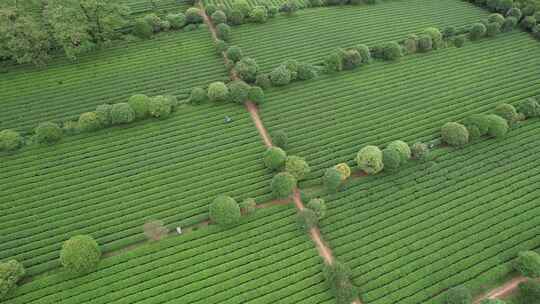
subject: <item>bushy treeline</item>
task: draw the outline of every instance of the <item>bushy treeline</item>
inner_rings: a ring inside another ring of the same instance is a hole
[[[217,26],[224,25],[239,25],[250,22],[253,23],[265,23],[268,19],[276,16],[280,10],[280,8],[271,4],[264,4],[251,8],[246,0],[235,0],[230,7],[222,4],[216,6],[214,5],[207,5],[205,8],[206,14],[211,17],[212,22]],[[291,1],[291,3],[295,3],[293,6],[296,7],[296,2]],[[286,6],[287,2],[283,5]]]
[[[488,136],[492,138],[504,138],[510,129],[518,124],[523,120],[540,116],[540,106],[536,98],[529,98],[519,103],[517,109],[512,105],[504,103],[497,105],[492,114],[475,114],[470,116],[459,122],[449,122],[444,125],[441,130],[441,137],[444,142],[451,146],[461,147],[473,140],[484,136]]]
[[[115,125],[127,124],[136,120],[140,120],[152,117],[160,119],[164,119],[170,116],[173,111],[180,105],[176,97],[168,95],[151,97],[142,94],[138,94],[129,98],[127,102],[112,104],[105,104],[97,106],[95,111],[83,113],[79,115],[78,119],[65,121],[61,123],[47,122],[40,123],[34,130],[33,134],[29,138],[24,138],[20,133],[13,130],[4,130],[0,132],[0,151],[14,151],[26,144],[34,143],[45,144],[53,144],[61,140],[65,133],[69,135],[85,132],[90,132]]]
[[[165,31],[182,29],[189,31],[197,29],[198,25],[203,22],[200,10],[193,7],[186,10],[185,14],[183,13],[170,13],[163,17],[163,18],[154,13],[148,14],[135,20],[132,31],[135,36],[145,39],[151,38],[154,34]]]

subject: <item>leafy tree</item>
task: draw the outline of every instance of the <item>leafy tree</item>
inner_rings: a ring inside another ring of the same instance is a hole
[[[298,4],[296,0],[288,0],[288,1],[282,4],[279,10],[284,14],[290,16],[295,14],[298,10],[299,9]]]
[[[296,187],[297,183],[296,179],[290,173],[286,172],[282,172],[275,175],[272,180],[271,185],[272,193],[275,198],[285,198],[291,195]]]
[[[223,102],[228,100],[229,96],[229,90],[227,86],[222,82],[214,82],[209,85],[207,94],[210,101],[215,102]]]
[[[513,0],[500,0],[497,6],[497,10],[502,13],[506,13],[513,8],[514,2]]]
[[[264,89],[270,88],[272,85],[271,78],[270,80],[269,74],[262,73],[258,73],[256,77],[255,84],[256,85]]]
[[[319,220],[324,218],[326,216],[327,208],[326,204],[324,200],[325,199],[316,198],[312,199],[308,202],[307,206],[310,210],[314,211],[316,215]]]
[[[400,166],[402,161],[400,153],[397,150],[393,149],[387,148],[382,151],[383,157],[384,170],[386,170],[391,171],[389,172],[396,171]]]
[[[511,125],[516,122],[519,118],[519,116],[516,109],[513,105],[505,103],[501,103],[496,106],[494,113],[499,116],[503,118]]]
[[[333,167],[327,169],[322,179],[323,179],[323,183],[326,189],[331,192],[337,192],[338,189],[342,182],[343,178],[343,176],[341,172],[337,169]]]
[[[525,16],[527,17],[523,18],[520,24],[521,27],[525,30],[530,31],[535,27],[536,23],[536,19],[532,16]]]
[[[445,304],[472,304],[472,296],[470,292],[466,287],[462,286],[458,286],[450,289],[447,291]]]
[[[514,268],[524,276],[532,278],[540,278],[540,254],[533,251],[524,251],[519,253],[517,258],[514,263]]]
[[[486,27],[486,36],[489,37],[494,37],[501,32],[501,26],[500,24],[496,22],[491,22],[493,23],[489,23]]]
[[[249,3],[245,0],[234,0],[233,4],[232,5],[233,9],[236,10],[240,11],[244,16],[248,16],[250,12],[250,8]]]
[[[117,103],[112,106],[111,111],[111,117],[112,123],[113,125],[120,124],[126,124],[131,122],[136,119],[135,112],[132,108],[128,103]]]
[[[362,63],[366,64],[370,62],[371,62],[371,54],[370,50],[368,46],[364,44],[359,44],[354,47],[359,53],[362,59]]]
[[[163,119],[169,117],[172,112],[172,105],[171,101],[164,96],[159,95],[154,97],[150,100],[148,109],[149,113],[152,117]]]
[[[290,70],[285,67],[284,65],[280,65],[280,66],[271,71],[269,75],[271,81],[274,86],[283,86],[289,84],[291,81],[291,74]]]
[[[517,19],[517,20],[521,20],[521,19],[523,16],[522,11],[518,8],[511,8],[506,14],[507,17],[513,17]]]
[[[112,118],[111,113],[112,109],[112,105],[106,104],[102,104],[104,105],[98,105],[95,112],[98,119],[101,125],[101,126],[105,127],[111,125],[112,123]]]
[[[53,144],[61,139],[63,135],[62,129],[56,124],[51,122],[40,123],[35,129],[36,139],[39,143]]]
[[[261,87],[254,86],[249,89],[248,98],[249,100],[258,105],[264,103],[264,92]]]
[[[19,133],[13,130],[4,130],[0,132],[0,151],[13,151],[18,149],[22,146],[23,142],[23,139]]]
[[[383,156],[382,152],[378,147],[374,146],[364,146],[358,153],[356,159],[358,165],[360,169],[364,171],[368,174],[374,174],[378,173],[382,170],[384,165],[383,162]]]
[[[221,23],[216,26],[217,34],[217,36],[219,39],[227,42],[230,41],[231,37],[231,31],[230,26],[224,23]]]
[[[464,119],[463,122],[469,133],[470,139],[475,139],[488,134],[490,122],[488,115],[480,114],[474,114]]]
[[[501,138],[505,137],[508,132],[509,128],[507,121],[503,118],[497,115],[493,114],[491,115],[487,115],[489,122],[488,135],[494,138]]]
[[[502,300],[498,299],[485,299],[481,301],[480,304],[506,304],[506,302]]]
[[[238,76],[244,81],[252,83],[256,81],[257,74],[259,70],[259,67],[254,59],[247,57],[245,57],[236,63],[235,68],[236,71]]]
[[[350,177],[351,173],[351,170],[347,163],[341,163],[333,167],[341,173],[341,180],[346,180]]]
[[[297,71],[297,79],[302,80],[307,80],[315,78],[318,76],[318,72],[315,66],[311,64],[307,63],[299,63]]]
[[[149,97],[143,94],[138,94],[131,96],[128,101],[128,103],[134,111],[137,119],[142,119],[148,117],[149,113],[149,109],[150,99]]]
[[[257,6],[251,11],[250,15],[250,19],[254,22],[257,23],[264,23],[267,21],[268,15],[267,9],[263,6]]]
[[[533,304],[539,304],[540,302],[540,282],[533,280],[528,280],[524,282],[523,282],[518,285],[519,290],[519,294],[518,298],[520,302],[520,303]]]
[[[244,200],[239,204],[240,209],[247,215],[253,214],[256,210],[256,203],[255,199],[252,198],[248,198]]]
[[[24,276],[26,272],[23,265],[16,260],[9,260],[0,264],[0,300],[2,300],[9,292],[15,288],[18,281]]]
[[[514,18],[516,17],[506,17],[504,22],[501,28],[501,31],[505,32],[509,32],[513,30],[517,25],[518,23],[518,19]]]
[[[485,36],[487,30],[485,25],[481,23],[476,23],[472,25],[469,35],[471,40],[477,40]]]
[[[519,113],[523,114],[526,118],[531,118],[540,116],[540,105],[536,99],[534,98],[527,98],[527,99],[523,101],[519,104],[517,109]]]
[[[457,28],[453,26],[449,26],[445,28],[444,29],[442,33],[444,39],[450,39],[454,37],[457,33]]]
[[[391,142],[387,147],[387,148],[392,149],[398,151],[402,162],[405,162],[411,158],[411,150],[409,146],[406,142],[399,140],[398,140]]]
[[[425,34],[420,36],[417,43],[418,47],[418,50],[421,52],[428,52],[432,50],[433,48],[433,43],[432,39],[429,35],[425,35]]]
[[[330,72],[338,72],[343,70],[343,60],[340,53],[338,52],[333,52],[325,58],[324,63],[327,71]]]
[[[503,15],[496,13],[494,14],[489,15],[488,20],[490,23],[494,22],[500,24],[498,25],[502,25],[503,24],[505,19]]]
[[[293,176],[294,176],[296,180],[303,180],[307,174],[308,174],[312,171],[306,161],[302,158],[297,156],[289,156],[286,161],[285,166],[285,170]]]
[[[230,24],[235,25],[240,25],[244,23],[245,19],[245,15],[238,9],[232,9],[228,17]]]
[[[218,24],[225,23],[227,22],[227,18],[226,14],[222,11],[220,10],[216,10],[211,16],[211,18],[214,24]]]
[[[226,53],[226,57],[233,62],[235,62],[235,63],[241,60],[243,56],[243,53],[240,47],[236,46],[231,46],[227,49]]]
[[[135,20],[133,28],[133,34],[138,37],[142,39],[148,39],[152,37],[153,33],[153,28],[151,24],[147,22],[148,21],[143,18],[139,18]]]
[[[443,47],[444,45],[443,36],[439,29],[432,27],[428,27],[430,28],[426,28],[423,33],[426,35],[430,36],[432,40],[433,46],[434,49],[438,49]]]
[[[452,146],[463,146],[468,143],[469,139],[469,134],[467,128],[461,124],[454,122],[449,122],[444,125],[441,130],[441,134],[443,141]]]
[[[95,112],[85,112],[87,113],[83,113],[79,116],[78,123],[79,127],[81,131],[86,132],[94,131],[101,128],[101,124]]]
[[[234,102],[239,104],[243,104],[244,102],[248,100],[249,94],[249,92],[251,88],[248,84],[241,80],[234,80],[228,84],[229,94],[229,99]]]
[[[406,49],[407,54],[413,54],[417,52],[418,50],[418,42],[419,38],[417,35],[411,34],[407,36],[408,37],[404,40],[403,44],[405,51]]]
[[[211,220],[219,225],[224,227],[228,227],[236,225],[240,221],[241,213],[240,208],[237,202],[232,198],[228,196],[222,195],[218,195],[214,200],[209,207],[209,215]]]
[[[92,237],[84,235],[80,235],[72,237],[63,244],[60,254],[60,259],[61,263],[67,271],[73,274],[83,275],[91,272],[97,269],[98,264],[101,257],[101,252],[98,244]]]
[[[424,160],[428,157],[429,153],[429,148],[427,144],[420,142],[416,142],[418,143],[413,144],[411,148],[412,157],[417,160]]]
[[[394,61],[399,60],[402,56],[401,46],[396,42],[389,42],[384,46],[383,53],[383,58],[386,60]]]
[[[177,30],[183,28],[186,24],[186,16],[182,13],[171,13],[167,15],[165,19],[169,22],[171,29]]]
[[[323,274],[332,294],[336,297],[338,304],[348,304],[358,297],[358,292],[351,282],[352,275],[352,271],[345,264],[335,259],[331,265],[326,264],[324,265]]]
[[[350,49],[348,50],[339,50],[342,61],[342,66],[344,70],[352,70],[359,66],[362,62],[362,58],[359,52],[355,49]]]
[[[465,43],[465,35],[459,35],[455,37],[453,41],[455,46],[458,48],[462,48]]]
[[[319,221],[319,219],[315,211],[307,208],[303,210],[302,210],[297,213],[297,222],[301,229],[308,231],[313,228],[317,228]]]
[[[200,9],[193,7],[191,7],[187,9],[185,13],[185,20],[187,24],[196,24],[201,23],[203,22],[203,18],[202,18]]]
[[[194,104],[199,104],[203,102],[207,99],[207,94],[205,90],[203,88],[199,87],[196,87],[192,89],[190,96],[189,101]]]
[[[288,140],[288,136],[287,135],[284,131],[280,130],[277,130],[271,134],[272,141],[274,145],[284,150],[287,149]]]
[[[278,147],[272,147],[268,148],[264,155],[264,162],[266,167],[272,170],[279,170],[283,168],[287,159],[287,155],[285,151]]]

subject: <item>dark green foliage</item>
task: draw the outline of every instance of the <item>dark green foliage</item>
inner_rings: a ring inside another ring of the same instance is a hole
[[[124,124],[132,122],[136,118],[135,113],[135,112],[132,108],[128,103],[117,103],[112,106],[111,111],[111,118],[112,124],[116,125],[117,124]]]
[[[279,10],[279,8],[275,6],[269,6],[268,9],[268,16],[269,18],[273,18],[278,14]]]
[[[326,170],[324,175],[322,179],[323,179],[323,183],[327,191],[332,192],[330,193],[337,192],[337,191],[342,182],[342,175],[340,171],[333,167],[331,167]]]
[[[26,272],[22,264],[15,260],[9,260],[0,264],[0,300],[2,300],[10,291],[14,289],[18,281],[24,276]]]
[[[387,60],[394,61],[399,60],[402,56],[401,46],[396,42],[389,42],[384,46],[383,55],[384,59]]]
[[[226,14],[222,11],[220,10],[216,10],[211,16],[212,22],[216,25],[227,22],[227,18]]]
[[[443,47],[444,47],[443,35],[442,34],[439,29],[432,27],[431,27],[424,30],[424,34],[430,36],[432,40],[433,48],[434,49],[439,49]]]
[[[343,70],[343,67],[342,62],[343,64],[342,58],[338,52],[333,52],[325,58],[324,62],[327,72],[338,72]]]
[[[485,25],[481,23],[477,23],[473,24],[470,31],[469,36],[471,40],[477,40],[485,36],[487,30]]]
[[[501,28],[501,31],[505,32],[509,32],[513,30],[517,25],[519,20],[514,17],[506,17],[504,22]]]
[[[172,112],[172,105],[170,101],[170,100],[163,96],[155,96],[150,100],[149,105],[149,114],[153,117],[163,119],[169,117]]]
[[[224,23],[221,23],[216,26],[217,35],[218,39],[228,42],[231,38],[231,31],[230,26]]]
[[[536,19],[532,16],[525,16],[527,17],[523,18],[520,24],[521,27],[525,30],[530,31],[535,27],[536,23]]]
[[[311,210],[314,211],[316,215],[319,220],[324,218],[326,215],[327,209],[326,204],[324,200],[319,198],[315,198],[308,201],[307,207]]]
[[[64,268],[70,273],[80,275],[86,274],[96,270],[101,256],[101,252],[98,244],[92,237],[84,235],[80,235],[72,237],[63,244],[60,254],[60,261]]]
[[[489,23],[486,27],[486,36],[489,37],[494,37],[501,32],[501,26],[500,24],[496,22],[491,22],[493,23]]]
[[[272,85],[271,78],[270,80],[269,74],[266,74],[258,73],[256,77],[255,85],[256,85],[264,89],[270,88]]]
[[[504,22],[505,18],[501,14],[495,13],[496,14],[492,14],[488,17],[488,21],[491,23],[493,23],[494,22],[500,24],[498,25],[502,25]]]
[[[536,25],[532,30],[532,34],[536,39],[540,39],[540,24]]]
[[[488,134],[489,127],[490,125],[490,121],[488,116],[483,114],[474,114],[464,119],[463,122],[469,133],[470,139],[475,139]]]
[[[490,11],[497,11],[497,7],[498,7],[501,1],[502,0],[486,0],[486,5]]]
[[[233,5],[232,3],[233,10],[236,10],[240,12],[245,16],[247,16],[250,12],[250,8],[249,3],[245,0],[234,0]]]
[[[298,9],[298,3],[295,1],[297,0],[288,0],[288,1],[282,4],[279,10],[281,12],[286,15],[290,16],[294,14],[295,14]]]
[[[540,282],[533,280],[528,280],[524,282],[523,282],[518,285],[519,293],[518,298],[520,301],[520,303],[533,304],[539,304],[540,302]]]
[[[520,103],[517,108],[518,112],[522,114],[527,118],[531,118],[540,116],[540,105],[536,99],[534,98],[527,98],[527,99],[521,102]]]
[[[488,134],[490,137],[497,138],[501,138],[505,137],[508,132],[509,128],[507,121],[503,118],[497,115],[493,114],[491,115],[487,115],[489,122]]]
[[[465,126],[455,122],[449,122],[444,125],[441,130],[441,134],[443,141],[452,146],[463,146],[468,143],[469,139],[469,135],[468,131]]]
[[[111,114],[112,108],[113,106],[109,104],[104,104],[96,107],[96,111],[95,112],[97,117],[100,122],[101,125],[105,127],[111,125],[112,123],[112,118]]]
[[[231,61],[236,63],[237,62],[241,60],[243,56],[243,53],[240,47],[236,46],[231,46],[227,49],[226,54],[227,58]]]
[[[402,160],[400,153],[396,150],[387,148],[382,151],[383,155],[383,159],[384,169],[385,170],[392,172],[398,170]]]
[[[209,4],[207,5],[205,5],[205,11],[208,16],[211,16],[214,12],[218,10],[218,7],[214,6],[216,5]],[[224,11],[220,6],[219,10],[220,10]]]
[[[302,158],[297,156],[289,156],[286,161],[285,166],[285,170],[293,176],[295,177],[295,179],[299,181],[304,179],[305,178],[307,174],[309,174],[311,170],[309,166],[306,161]]]
[[[272,148],[268,148],[264,155],[264,162],[266,167],[272,170],[281,170],[285,165],[285,163],[287,159],[287,155],[285,151],[278,147],[270,147]]]
[[[318,227],[318,217],[315,211],[305,208],[307,209],[302,210],[297,213],[297,222],[301,229],[309,231],[311,228],[315,228]]]
[[[340,50],[339,52],[341,56],[342,62],[342,66],[344,70],[352,70],[359,66],[362,62],[362,58],[359,52],[355,49],[350,49],[348,50]]]
[[[264,23],[266,22],[268,18],[268,14],[267,9],[263,6],[256,6],[250,13],[250,20],[251,20],[256,23]]]
[[[528,4],[521,8],[523,16],[533,16],[535,13],[536,9],[534,5],[535,4]]]
[[[433,48],[433,43],[432,39],[429,35],[425,35],[425,34],[420,36],[417,43],[418,49],[421,52],[428,52],[432,50]]]
[[[315,78],[318,76],[318,72],[316,68],[312,65],[308,63],[301,63],[298,65],[297,74],[297,79],[302,80],[307,80]]]
[[[207,95],[210,101],[215,102],[223,102],[228,100],[229,98],[229,90],[227,86],[222,82],[214,82],[209,85]]]
[[[241,210],[245,215],[249,215],[255,213],[256,209],[256,204],[257,206],[255,199],[251,198],[247,198],[240,203],[239,206]]]
[[[236,71],[238,76],[244,81],[252,83],[256,81],[257,74],[259,70],[259,68],[255,60],[256,59],[248,58],[250,57],[245,57],[236,63],[235,68]]]
[[[354,47],[354,49],[356,49],[360,55],[362,59],[362,63],[365,64],[369,63],[371,60],[371,54],[370,50],[368,46],[363,44],[359,44]]]
[[[413,54],[417,52],[418,50],[418,36],[413,34],[409,35],[408,35],[406,39],[403,41],[403,45],[405,50],[407,53],[408,54]]]
[[[23,139],[19,133],[13,130],[4,130],[0,132],[0,151],[13,151],[18,149],[22,146],[23,142]]]
[[[280,66],[271,71],[269,75],[271,82],[273,86],[283,86],[288,84],[291,82],[292,78],[290,70],[285,67],[284,65],[280,65]]]
[[[45,122],[38,125],[35,130],[36,138],[37,142],[41,143],[52,144],[58,141],[62,138],[63,134],[62,130],[57,124],[50,122]]]
[[[218,195],[214,200],[209,207],[209,214],[211,221],[221,226],[226,227],[230,227],[236,225],[239,221],[241,217],[241,213],[240,208],[237,202],[232,198],[228,196],[222,195]]]
[[[349,304],[358,297],[358,292],[355,286],[351,284],[352,275],[352,271],[344,264],[337,260],[333,260],[335,261],[330,265],[326,264],[324,266],[323,273],[326,282],[332,293],[336,298],[338,304]]]
[[[287,69],[288,69],[291,75],[291,81],[296,80],[298,75],[298,72],[299,62],[293,59],[287,59],[281,64]]]
[[[503,14],[507,13],[510,9],[512,9],[514,2],[513,0],[499,0],[497,7],[497,11],[498,11]]]
[[[149,97],[143,94],[136,94],[129,98],[128,103],[134,111],[137,119],[142,119],[148,117],[149,113],[149,109],[150,99]]]
[[[99,120],[95,112],[85,112],[87,113],[83,113],[79,116],[78,123],[80,130],[84,132],[89,132],[94,131],[102,127]]]
[[[229,99],[234,102],[240,104],[242,104],[248,100],[249,92],[251,87],[248,84],[241,80],[234,80],[228,84],[229,94]]]
[[[271,136],[273,144],[278,147],[284,150],[286,150],[288,145],[288,138],[287,134],[283,131],[282,130],[278,130],[274,132],[272,132]]]
[[[540,256],[537,252],[531,251],[525,251],[519,253],[517,258],[514,262],[514,268],[525,277],[536,278],[540,278]]]
[[[190,7],[192,8],[188,8],[185,13],[185,19],[187,24],[195,24],[202,23],[203,21],[203,17],[202,19],[201,13],[199,9],[194,7]]]
[[[512,105],[504,103],[497,105],[494,111],[495,114],[502,117],[503,118],[507,121],[510,126],[518,120],[518,114],[516,108]]]
[[[228,45],[225,41],[218,39],[215,43],[215,45],[217,53],[221,55],[222,53],[227,51],[228,47]]]
[[[453,41],[455,46],[458,48],[462,48],[465,43],[466,39],[465,35],[459,35],[455,37]]]
[[[143,39],[147,39],[151,38],[154,32],[151,24],[147,22],[148,21],[143,18],[138,18],[137,20],[136,18],[133,28],[133,34],[138,37]]]
[[[401,163],[405,163],[406,162],[411,158],[411,153],[412,155],[410,148],[406,142],[399,140],[398,140],[391,142],[387,147],[387,149],[391,149],[396,150],[399,154],[401,159]]]
[[[450,289],[447,291],[445,304],[472,304],[472,296],[470,292],[466,287],[462,286],[458,286]]]
[[[411,148],[412,157],[417,160],[422,160],[422,161],[427,159],[430,153],[428,145],[424,143],[419,142],[412,145]]]
[[[193,104],[199,104],[207,100],[207,95],[206,90],[200,87],[194,87],[191,92],[189,101]]]
[[[517,21],[521,20],[521,19],[523,16],[522,11],[518,8],[513,8],[509,10],[506,15],[508,17],[513,17],[517,19]]]
[[[235,25],[239,25],[243,24],[245,19],[245,15],[239,10],[237,9],[232,9],[228,18],[230,24]]]
[[[248,96],[248,99],[254,103],[258,105],[262,104],[265,100],[264,96],[264,92],[261,87],[254,86],[250,88]]]
[[[480,304],[506,304],[506,302],[499,299],[485,299],[481,301]]]
[[[271,185],[272,193],[275,198],[286,198],[291,195],[296,187],[297,182],[295,178],[290,174],[286,172],[282,172],[275,175],[272,180]]]
[[[186,24],[186,16],[182,13],[175,13],[173,14],[169,14],[166,16],[166,20],[169,22],[171,29],[177,30],[183,28]]]
[[[449,26],[445,28],[442,33],[444,39],[450,39],[454,37],[457,33],[457,31],[456,27],[452,26]]]

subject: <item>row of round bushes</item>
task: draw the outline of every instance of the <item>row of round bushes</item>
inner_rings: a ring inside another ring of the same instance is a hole
[[[194,104],[199,104],[208,100],[212,102],[232,102],[242,104],[247,101],[251,101],[256,104],[262,104],[264,101],[264,93],[261,87],[255,86],[251,86],[242,80],[234,80],[228,83],[220,82],[214,82],[210,84],[206,90],[200,87],[197,87],[192,90],[189,101]]]
[[[441,132],[442,140],[449,145],[458,147],[466,145],[470,141],[486,135],[493,138],[501,138],[505,137],[511,127],[512,127],[522,120],[535,117],[540,117],[540,106],[538,102],[535,98],[529,98],[519,103],[517,109],[509,104],[499,104],[495,109],[493,114],[474,114],[464,119],[461,123],[455,122],[451,122],[447,123],[442,127]]]
[[[203,19],[199,9],[193,7],[188,9],[185,13],[171,13],[162,18],[153,13],[144,16],[135,20],[132,32],[137,37],[145,39],[151,38],[155,34],[164,31],[184,29],[185,30],[191,30],[196,29],[198,24],[202,23]]]
[[[273,177],[271,184],[271,188],[275,198],[285,198],[291,195],[296,187],[298,181],[305,179],[306,175],[310,173],[311,169],[307,163],[303,158],[296,156],[288,156],[284,150],[275,146],[274,147],[268,148],[264,155],[263,160],[266,167],[271,170],[280,172]]]
[[[254,213],[256,209],[256,201],[252,198],[248,198],[244,200],[240,204],[235,201],[232,197],[223,195],[218,195],[212,202],[209,206],[209,216],[212,222],[218,225],[226,228],[234,226],[239,223],[242,214],[249,215]]]
[[[61,125],[51,122],[45,122],[41,123],[35,128],[33,137],[26,141],[20,133],[13,130],[4,130],[0,132],[0,151],[13,151],[18,149],[26,143],[36,142],[43,144],[53,144],[61,140],[64,134],[76,134],[82,132],[89,132],[115,125],[127,124],[137,119],[144,119],[150,117],[162,119],[169,117],[172,112],[178,105],[178,100],[173,96],[156,96],[151,98],[145,95],[138,94],[131,97],[127,103],[105,104],[97,106],[96,111],[81,113],[77,121],[66,121]]]
[[[217,26],[221,24],[240,25],[248,22],[259,23],[263,23],[277,15],[279,9],[275,6],[267,5],[261,5],[251,8],[247,1],[243,0],[235,0],[230,8],[228,6],[221,4],[216,6],[211,4],[206,6],[205,10],[207,15],[211,18],[212,22]]]

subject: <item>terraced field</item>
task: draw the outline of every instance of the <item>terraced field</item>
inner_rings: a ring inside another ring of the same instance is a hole
[[[142,93],[151,95],[170,94],[185,98],[192,87],[205,85],[212,81],[225,79],[227,76],[221,58],[216,55],[208,30],[199,30],[192,32],[174,32],[158,35],[152,40],[124,43],[82,57],[79,61],[74,63],[62,58],[54,60],[45,68],[36,68],[32,66],[15,66],[8,68],[6,73],[2,73],[0,79],[0,106],[4,109],[0,115],[0,129],[13,128],[23,131],[28,131],[36,126],[39,122],[51,120],[55,121],[65,119],[87,111],[92,111],[97,104],[125,101],[133,94]]]
[[[202,105],[191,109],[184,108],[165,121],[143,121],[128,128],[113,128],[83,136],[73,136],[54,146],[27,148],[11,156],[2,155],[2,169],[0,173],[0,191],[2,195],[2,212],[0,216],[1,244],[0,259],[15,258],[23,262],[32,274],[55,268],[58,264],[59,249],[63,241],[76,234],[88,234],[96,238],[106,252],[143,240],[142,227],[146,219],[162,219],[171,227],[190,225],[207,219],[208,204],[219,194],[226,194],[240,200],[250,197],[265,199],[268,194],[271,174],[265,170],[260,157],[265,149],[244,107],[228,105]],[[225,114],[234,119],[229,125],[223,122]]]
[[[7,300],[5,304],[28,303],[77,303],[154,303],[256,303],[260,304],[287,303],[333,304],[333,298],[324,286],[320,261],[316,251],[305,234],[297,227],[294,218],[296,212],[291,205],[257,211],[255,215],[244,219],[240,225],[232,229],[223,231],[215,227],[183,236],[175,236],[151,246],[142,247],[127,254],[110,258],[102,262],[98,271],[86,276],[70,280],[60,275],[32,282],[20,288],[11,300]]]
[[[370,144],[383,145],[400,138],[414,144],[415,140],[427,140],[435,138],[444,122],[458,120],[472,113],[485,113],[493,110],[496,104],[504,102],[513,103],[540,93],[540,80],[537,72],[540,67],[540,58],[536,55],[540,50],[540,44],[525,33],[514,32],[492,39],[487,39],[477,43],[470,43],[461,49],[450,48],[430,53],[404,57],[400,63],[376,63],[360,68],[356,71],[327,76],[309,82],[299,82],[284,89],[273,89],[267,93],[267,101],[261,108],[261,116],[270,131],[281,129],[286,131],[289,137],[290,154],[304,156],[314,171],[313,177],[319,177],[324,169],[341,162],[352,160],[362,145]]]
[[[322,222],[322,229],[337,256],[348,263],[354,270],[354,281],[359,286],[365,302],[376,304],[399,303],[443,303],[441,293],[450,287],[465,283],[472,287],[478,288],[477,280],[485,280],[486,271],[494,278],[501,278],[509,272],[495,272],[503,262],[507,264],[521,251],[540,247],[538,232],[540,228],[540,163],[538,159],[540,149],[538,145],[540,120],[529,121],[524,127],[511,132],[509,137],[502,141],[488,140],[471,145],[461,150],[437,150],[435,160],[422,165],[414,165],[396,174],[361,179],[346,191],[327,198],[330,208],[328,217]]]
[[[370,45],[403,39],[409,34],[422,32],[426,27],[462,26],[476,22],[487,16],[487,12],[465,1],[431,0],[410,0],[406,1],[386,1],[376,5],[371,5],[315,8],[299,11],[295,17],[280,16],[264,24],[249,24],[233,28],[232,43],[241,46],[245,54],[256,59],[263,70],[268,70],[276,66],[286,58],[315,63],[319,62],[332,51],[339,47],[348,47],[361,43]]]

